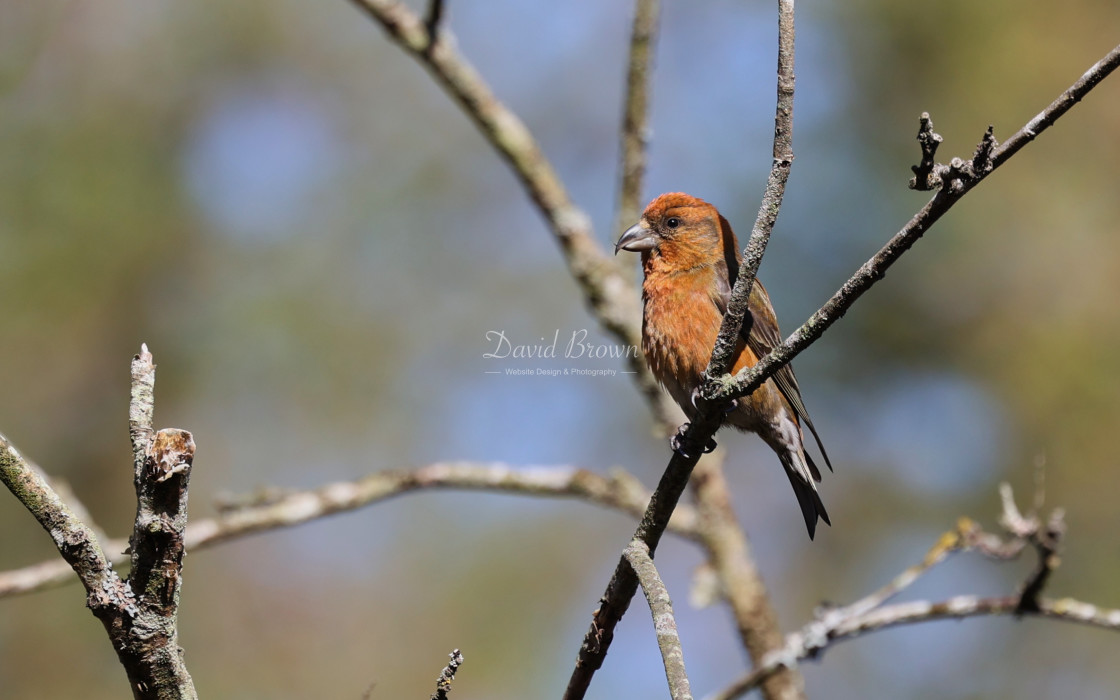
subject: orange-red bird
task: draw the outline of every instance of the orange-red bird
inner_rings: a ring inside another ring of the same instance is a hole
[[[727,220],[711,204],[683,193],[667,193],[656,198],[646,207],[639,222],[622,234],[614,249],[641,252],[644,275],[643,351],[655,377],[665,387],[691,420],[696,414],[698,393],[739,269],[740,255],[737,240]],[[740,430],[755,432],[776,452],[796,493],[811,540],[815,533],[818,518],[831,523],[815,486],[822,476],[805,448],[802,423],[810,429],[830,470],[831,464],[803,402],[792,367],[786,364],[750,396],[737,400],[729,409],[725,420]],[[756,280],[748,303],[754,324],[736,348],[732,374],[755,364],[782,341],[777,320],[766,289]],[[679,433],[672,444],[679,451]]]

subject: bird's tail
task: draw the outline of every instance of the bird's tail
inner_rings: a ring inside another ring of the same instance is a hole
[[[819,473],[808,459],[803,450],[787,450],[782,451],[779,456],[795,493],[805,521],[810,539],[814,537],[818,518],[831,526],[829,517],[821,500],[815,484],[820,478]]]

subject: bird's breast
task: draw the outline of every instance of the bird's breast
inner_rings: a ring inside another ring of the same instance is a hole
[[[644,311],[643,320],[643,350],[654,376],[684,408],[691,403],[691,393],[699,384],[702,373],[706,367],[723,318],[712,301],[709,288],[678,276],[648,276],[643,286]]]

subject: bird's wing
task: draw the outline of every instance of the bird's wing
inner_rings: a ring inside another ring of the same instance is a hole
[[[744,339],[752,352],[761,359],[782,343],[779,327],[768,295],[761,283],[756,280],[752,288],[749,305],[753,319],[749,334]],[[799,386],[791,365],[787,363],[771,377],[797,416],[810,430],[831,472],[832,466],[821,439],[802,400]],[[716,289],[716,303],[721,313],[725,313],[738,272],[738,262],[730,255],[715,265]]]

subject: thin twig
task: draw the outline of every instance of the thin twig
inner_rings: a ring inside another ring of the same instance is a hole
[[[615,220],[617,230],[621,231],[637,221],[641,213],[641,199],[649,137],[649,105],[650,85],[653,69],[654,48],[659,20],[660,0],[636,0],[631,35],[626,84],[626,95],[620,139],[621,145],[621,178],[618,210]]]
[[[625,557],[621,557],[597,609],[593,612],[591,626],[580,647],[576,663],[564,696],[565,700],[577,700],[583,697],[594,673],[601,665],[612,640],[614,629],[626,610],[637,589],[638,581]],[[633,538],[642,542],[654,552],[702,450],[690,450],[687,457],[675,451],[668,467],[664,472]],[[691,424],[713,435],[718,425],[719,417],[707,424],[701,422],[704,417],[700,417]]]
[[[378,472],[356,481],[332,483],[309,491],[266,491],[262,494],[238,499],[240,506],[227,508],[219,517],[189,523],[184,537],[186,549],[191,552],[252,534],[295,526],[337,513],[347,512],[405,494],[433,490],[472,490],[544,497],[568,497],[624,512],[639,518],[649,500],[649,493],[634,476],[620,469],[613,470],[606,476],[571,467],[516,467],[500,463],[441,462],[417,469]],[[70,582],[75,578],[65,561],[53,560],[23,568],[0,573],[0,597],[36,591]],[[690,540],[697,538],[697,515],[693,509],[681,506],[673,515],[669,530]],[[123,553],[128,543],[121,539],[104,543],[115,565],[129,560]]]
[[[843,609],[842,614],[846,616],[858,616],[882,605],[909,586],[928,570],[942,562],[952,554],[959,551],[967,546],[962,530],[971,525],[971,521],[962,518],[957,530],[944,533],[920,562],[903,571],[883,587]]]
[[[425,27],[428,33],[430,44],[434,44],[440,29],[440,25],[443,18],[445,5],[444,0],[430,0],[429,7],[425,23]]]
[[[921,191],[932,191],[938,189],[942,183],[940,176],[935,173],[934,169],[936,165],[936,152],[943,140],[942,136],[934,132],[931,118],[928,113],[924,112],[920,115],[918,139],[922,155],[919,164],[910,167],[916,176],[909,181],[909,188]]]
[[[692,694],[684,663],[682,647],[669,594],[657,571],[647,546],[641,541],[633,540],[623,554],[637,576],[649,605],[672,699],[677,700],[692,700]]]

